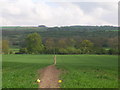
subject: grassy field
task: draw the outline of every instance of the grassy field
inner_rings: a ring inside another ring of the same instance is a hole
[[[3,68],[2,66],[3,72],[3,84],[2,82],[3,88],[37,88],[38,86],[39,85],[35,82],[38,78],[37,79],[38,75],[38,70],[49,65],[51,65],[53,60],[52,61],[52,56],[44,55],[3,55]]]
[[[118,57],[116,56],[99,55],[76,55],[66,56],[62,55],[64,56],[57,56],[57,67],[65,71],[66,73],[61,74],[61,80],[62,78],[63,82],[61,85],[62,88],[93,88],[115,88],[119,86],[117,86],[118,80],[117,82],[118,77],[117,70],[118,66],[117,68]]]
[[[117,64],[118,58],[117,56],[99,55],[57,55],[57,68],[61,69],[63,72],[60,77],[63,81],[61,84],[61,88],[113,88],[117,87]],[[38,86],[36,82],[34,81],[37,79],[38,75],[38,70],[44,67],[52,64],[53,60],[53,55],[3,55],[3,88],[37,88]]]

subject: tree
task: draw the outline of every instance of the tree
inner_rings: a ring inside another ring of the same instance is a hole
[[[75,47],[76,41],[72,38],[66,38],[67,47]]]
[[[9,54],[9,44],[8,40],[2,40],[2,52],[5,54]]]
[[[0,54],[2,54],[2,40],[0,40]]]
[[[47,40],[46,38],[45,45],[45,49],[46,53],[54,53],[55,45],[54,39],[52,38],[48,38]]]
[[[57,47],[62,48],[66,48],[68,46],[67,43],[66,39],[65,38],[61,38],[58,40]]]
[[[31,33],[33,34],[29,34],[26,39],[26,44],[28,45],[26,45],[28,53],[31,54],[38,54],[43,52],[44,47],[42,43],[40,35],[37,33]]]
[[[92,52],[93,44],[91,41],[87,40],[83,40],[80,44],[80,48],[83,54],[86,54]]]

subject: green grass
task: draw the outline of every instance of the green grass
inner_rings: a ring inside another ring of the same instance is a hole
[[[63,72],[60,77],[63,81],[61,84],[61,88],[116,88],[117,86],[117,56],[101,55],[57,55],[57,68],[61,69]],[[38,85],[35,81],[38,77],[38,70],[42,68],[52,64],[53,60],[53,55],[3,55],[3,88],[37,88],[38,86]]]
[[[52,61],[52,59],[53,57],[49,55],[3,55],[3,81],[2,85],[4,85],[1,87],[6,88],[38,88],[38,84],[34,81],[36,81],[38,77],[38,70],[51,64],[52,64],[53,59]]]
[[[118,83],[117,78],[118,80],[117,69],[117,63],[118,57],[116,56],[99,55],[70,55],[72,56],[66,55],[58,55],[57,58],[57,67],[63,71],[66,72],[61,75],[61,78],[63,81],[61,85],[61,88],[117,88]]]

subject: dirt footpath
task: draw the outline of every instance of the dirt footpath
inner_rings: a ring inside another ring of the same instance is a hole
[[[39,88],[59,88],[59,83],[58,83],[60,71],[57,69],[56,68],[54,65],[51,65],[41,70],[40,71],[40,75],[41,73],[40,78],[41,82],[39,84]]]

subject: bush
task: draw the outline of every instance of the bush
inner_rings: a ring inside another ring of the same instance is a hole
[[[14,53],[11,49],[9,53],[10,54],[14,54]]]
[[[80,54],[80,50],[73,47],[69,47],[66,49],[68,52],[68,54]]]
[[[68,51],[66,49],[62,48],[59,49],[59,54],[68,54]]]
[[[108,54],[108,50],[107,50],[103,48],[95,48],[93,53],[98,54]]]
[[[115,54],[119,54],[119,53],[118,49],[112,49],[114,48],[110,49],[109,48],[108,54],[112,55]]]
[[[23,54],[27,54],[28,53],[27,48],[21,48],[19,51],[19,53]]]

